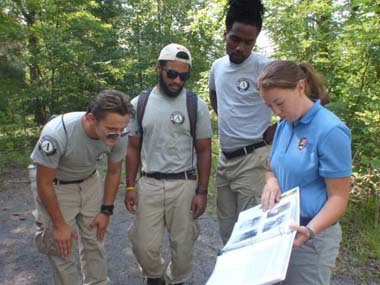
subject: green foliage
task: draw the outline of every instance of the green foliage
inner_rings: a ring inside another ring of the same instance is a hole
[[[91,0],[60,1],[54,0],[23,0],[19,1],[5,0],[0,2],[0,86],[2,90],[2,99],[0,103],[0,124],[5,127],[0,128],[1,145],[2,163],[12,161],[17,152],[28,147],[22,147],[17,142],[29,137],[29,132],[16,135],[6,128],[25,130],[32,126],[41,126],[51,114],[81,110],[85,110],[89,101],[103,88],[116,88],[134,97],[143,89],[158,83],[154,64],[163,45],[173,42],[181,43],[189,48],[193,56],[192,78],[186,85],[208,101],[207,79],[210,66],[214,59],[221,54],[223,46],[223,10],[226,0],[202,1],[197,0],[181,2],[172,0],[138,1],[109,0],[105,1]],[[37,137],[39,129],[35,128],[33,137]],[[30,146],[26,158],[31,150]],[[30,142],[35,140],[25,139]]]
[[[94,95],[102,89],[109,87],[119,89],[133,96],[137,95],[141,90],[156,83],[157,77],[154,66],[160,49],[169,42],[177,42],[186,45],[191,51],[194,58],[194,66],[188,87],[199,87],[198,82],[201,72],[208,70],[212,61],[222,45],[221,11],[225,1],[190,1],[180,2],[171,0],[161,1],[124,1],[120,0],[108,1],[98,1],[79,0],[71,1],[41,0],[27,0],[17,1],[3,0],[0,5],[0,35],[1,39],[0,52],[0,62],[4,64],[4,71],[0,73],[8,73],[11,69],[17,76],[0,81],[1,87],[7,87],[6,101],[2,102],[1,110],[11,109],[15,100],[21,103],[24,115],[33,114],[37,123],[42,125],[50,114],[79,110],[83,110]],[[3,113],[2,122],[12,122],[12,114]]]
[[[358,277],[362,280],[363,284],[372,284],[373,280],[379,280],[380,274],[374,265],[377,264],[380,259],[379,238],[380,228],[375,226],[373,219],[368,218],[376,208],[376,202],[372,198],[368,201],[351,202],[346,213],[341,222],[343,232],[343,236],[341,250],[342,254],[338,258],[337,264],[338,272],[346,276],[352,275],[357,278]],[[340,264],[343,262],[342,258],[346,258],[345,263],[350,265],[351,268],[356,270],[353,272],[345,271],[345,268],[340,268]],[[364,272],[361,268],[367,268]]]
[[[40,129],[32,127],[33,123],[30,118],[25,118],[21,116],[15,116],[15,123],[0,126],[0,145],[2,146],[0,150],[0,172],[10,165],[14,166],[18,166],[25,167],[30,163],[30,155],[38,138],[37,134]],[[20,128],[20,125],[23,125],[23,128]]]
[[[113,18],[102,21],[99,10],[100,6],[107,3],[92,1],[44,1],[6,1],[2,3],[1,33],[7,41],[7,45],[16,44],[21,47],[20,59],[24,63],[22,80],[14,80],[14,85],[19,87],[18,93],[22,96],[25,106],[29,107],[26,111],[34,114],[37,123],[44,123],[47,116],[53,113],[58,113],[85,108],[95,93],[109,85],[114,70],[106,64],[118,49],[117,34],[120,28],[109,23]],[[22,32],[17,38],[12,31],[7,29],[7,23]]]
[[[139,94],[141,90],[157,83],[157,75],[154,67],[159,53],[163,46],[173,42],[182,44],[189,48],[193,58],[193,66],[191,72],[191,78],[186,86],[197,91],[202,85],[198,81],[207,78],[202,72],[208,71],[212,62],[220,51],[223,44],[221,37],[223,35],[220,14],[223,4],[216,1],[127,1],[125,19],[122,31],[121,43],[128,57],[124,58],[125,72],[124,85],[127,89],[128,94],[134,96]]]

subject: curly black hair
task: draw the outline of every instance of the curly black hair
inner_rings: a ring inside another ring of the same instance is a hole
[[[263,5],[260,0],[229,0],[229,6],[226,17],[225,21],[226,27],[227,32],[231,30],[234,22],[238,22],[242,23],[256,26],[260,33],[262,26],[262,18],[265,9]]]

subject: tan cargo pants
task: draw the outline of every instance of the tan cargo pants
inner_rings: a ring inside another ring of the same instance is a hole
[[[54,185],[55,190],[61,211],[67,224],[77,231],[79,235],[79,248],[80,262],[83,279],[81,283],[77,269],[74,252],[67,260],[60,257],[55,246],[53,227],[49,216],[38,197],[37,198],[37,208],[35,212],[36,226],[35,243],[40,252],[47,254],[51,263],[53,271],[53,283],[57,285],[98,284],[106,285],[111,284],[107,274],[107,260],[104,245],[104,241],[98,241],[96,235],[96,228],[90,230],[89,225],[93,220],[95,216],[99,213],[103,197],[103,186],[98,175],[96,174],[79,184],[68,184]]]
[[[251,153],[236,158],[228,159],[221,152],[218,161],[218,166],[216,179],[217,201],[217,210],[220,233],[223,243],[226,244],[232,232],[234,225],[238,218],[239,213],[260,203],[261,196],[265,181],[265,177],[268,161],[268,157],[270,150],[270,146],[265,146],[255,150]]]
[[[165,281],[170,284],[184,282],[190,278],[192,273],[192,251],[194,243],[199,234],[199,227],[197,221],[193,219],[191,209],[192,198],[194,197],[197,184],[197,180],[161,180],[145,177],[141,177],[136,184],[137,188],[138,204],[135,221],[129,230],[129,237],[132,243],[132,249],[142,269],[144,277],[157,278],[164,276]],[[165,267],[165,263],[161,255],[161,247],[164,229],[168,229],[171,254],[171,262]]]

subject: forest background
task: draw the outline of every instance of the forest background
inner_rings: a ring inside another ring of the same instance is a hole
[[[25,167],[30,163],[29,156],[43,125],[50,115],[73,111],[84,110],[95,94],[106,88],[114,88],[125,92],[133,97],[145,88],[153,86],[158,80],[154,65],[159,52],[164,45],[173,42],[181,43],[190,49],[194,61],[190,81],[186,84],[208,102],[208,76],[212,61],[225,54],[223,37],[226,0],[188,0],[184,1],[168,0],[70,0],[1,0],[0,5],[0,173],[16,167]],[[380,184],[380,71],[380,0],[303,0],[263,0],[266,10],[261,38],[266,34],[264,45],[255,49],[274,58],[310,62],[325,78],[331,97],[331,103],[327,106],[351,128],[353,136],[352,146],[354,170],[349,208],[342,220],[344,235],[342,251],[351,253],[350,264],[361,268],[380,261],[380,202],[379,198]],[[213,141],[214,163],[219,151],[216,134]],[[217,134],[216,116],[212,112],[213,128]],[[214,197],[212,180],[210,188],[212,201]],[[368,278],[363,270],[362,282]]]

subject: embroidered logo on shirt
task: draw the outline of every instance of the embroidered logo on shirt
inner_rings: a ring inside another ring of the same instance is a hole
[[[184,120],[185,122],[185,118],[184,116],[181,112],[177,111],[173,112],[170,116],[170,119],[173,124],[178,125],[183,124]]]
[[[39,142],[39,150],[43,153],[49,156],[55,153],[57,149],[57,141],[53,138],[50,136],[46,135],[42,137],[41,138]]]
[[[248,90],[251,86],[255,86],[254,82],[251,80],[247,78],[241,78],[236,82],[236,86],[237,88],[240,92],[244,92]]]
[[[304,137],[300,139],[299,142],[298,146],[299,150],[303,150],[305,147],[307,143],[307,139],[308,138]]]

